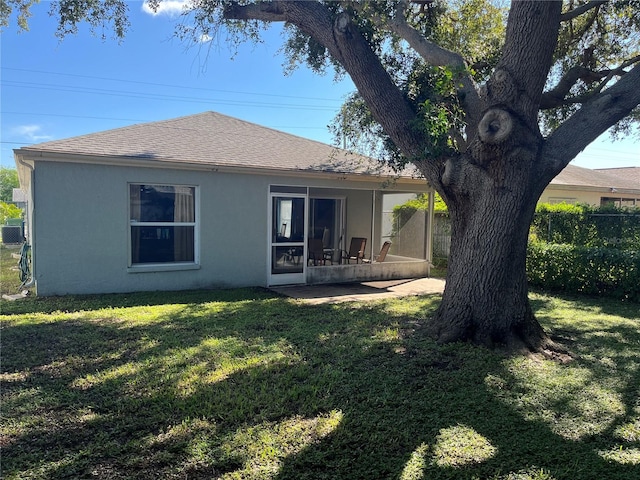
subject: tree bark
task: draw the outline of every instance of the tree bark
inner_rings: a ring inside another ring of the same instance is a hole
[[[535,317],[529,304],[526,274],[526,253],[529,227],[542,187],[530,178],[535,160],[534,149],[519,149],[506,155],[499,167],[495,165],[487,169],[473,163],[472,159],[463,157],[455,181],[465,183],[472,175],[474,184],[467,201],[454,201],[449,206],[452,227],[451,234],[451,248],[445,289],[440,307],[430,326],[432,332],[440,342],[469,341],[490,347],[505,347],[510,350],[540,351],[551,344]]]

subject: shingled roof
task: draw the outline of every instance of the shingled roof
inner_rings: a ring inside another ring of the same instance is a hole
[[[611,169],[589,169],[569,164],[566,168],[552,180],[551,185],[560,185],[604,188],[609,189],[614,188],[620,190],[624,189],[640,191],[640,167],[619,168]]]
[[[17,154],[29,155],[36,152],[86,156],[128,160],[133,164],[142,160],[216,167],[225,167],[307,172],[319,171],[345,174],[390,175],[394,173],[380,162],[370,158],[354,154],[332,146],[286,133],[214,112],[207,112],[168,120],[138,124],[106,131],[42,143],[16,150]],[[418,177],[414,172],[403,172],[402,177]]]
[[[616,176],[618,178],[626,180],[624,181],[629,181],[636,185],[635,188],[640,188],[640,166],[631,167],[609,168],[596,169],[596,171]]]
[[[209,111],[198,114],[150,123],[143,123],[86,135],[42,143],[16,150],[16,154],[28,156],[35,154],[43,158],[48,153],[65,155],[103,158],[106,162],[117,159],[126,161],[134,165],[139,161],[152,161],[203,166],[303,172],[324,172],[340,174],[387,176],[398,174],[377,160],[356,154],[325,144],[279,131],[215,112]],[[569,165],[550,184],[561,185],[640,190],[640,167],[595,170]],[[415,168],[408,168],[399,176],[415,178],[419,177]]]

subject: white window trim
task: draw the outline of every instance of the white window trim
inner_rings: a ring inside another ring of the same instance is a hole
[[[128,221],[127,228],[127,273],[134,273],[159,272],[193,270],[201,269],[200,262],[200,187],[197,185],[164,183],[150,182],[128,182],[126,191],[127,199],[127,217]],[[132,264],[132,257],[131,244],[132,240],[131,235],[131,226],[194,226],[194,262],[188,262],[148,263],[140,264]],[[195,198],[195,222],[177,222],[173,223],[161,222],[139,222],[131,220],[131,204],[130,185],[140,185],[182,187],[194,188]]]

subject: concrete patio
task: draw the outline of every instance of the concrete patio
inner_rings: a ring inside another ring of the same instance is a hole
[[[327,304],[354,301],[368,301],[389,298],[415,295],[440,294],[444,291],[445,279],[435,278],[412,279],[379,281],[356,283],[281,286],[269,288],[274,292],[312,304]]]

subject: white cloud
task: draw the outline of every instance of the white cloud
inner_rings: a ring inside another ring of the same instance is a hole
[[[23,125],[16,127],[12,129],[13,134],[21,136],[26,138],[32,142],[38,142],[50,140],[54,137],[50,135],[46,135],[41,133],[42,127],[39,125],[32,124],[30,125]]]
[[[142,7],[142,11],[153,16],[165,15],[173,17],[182,14],[191,4],[190,0],[163,0],[159,5],[157,9],[155,10],[150,6],[148,0],[144,0]]]
[[[213,39],[210,35],[206,34],[202,34],[200,37],[200,43],[207,43],[213,40]]]

